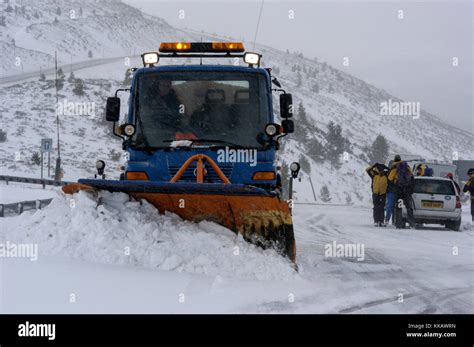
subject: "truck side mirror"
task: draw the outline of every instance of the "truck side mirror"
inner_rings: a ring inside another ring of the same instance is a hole
[[[283,129],[283,133],[287,134],[295,132],[294,131],[294,124],[293,120],[292,120],[287,119],[282,121],[281,125]]]
[[[106,107],[106,120],[109,121],[115,122],[119,121],[120,113],[120,98],[116,97],[109,97],[107,98]]]
[[[282,118],[291,118],[293,115],[293,108],[292,95],[287,93],[283,93],[285,94],[280,94],[280,114]]]

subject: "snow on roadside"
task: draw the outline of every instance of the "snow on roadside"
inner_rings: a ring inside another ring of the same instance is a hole
[[[49,186],[43,189],[41,185],[26,184],[24,183],[16,184],[10,182],[9,185],[2,183],[0,185],[0,203],[6,204],[9,203],[14,203],[24,201],[40,199],[46,199],[55,197],[57,194],[56,192],[59,188]]]
[[[80,192],[72,196],[62,194],[54,199],[47,208],[34,212],[27,212],[18,217],[0,219],[0,239],[17,243],[37,243],[40,256],[56,256],[109,264],[124,264],[214,276],[248,278],[290,280],[298,276],[292,269],[289,261],[270,249],[264,250],[249,244],[229,230],[214,223],[207,222],[195,223],[184,221],[174,214],[159,215],[157,210],[145,201],[129,201],[127,194],[101,192],[102,204],[97,207],[96,199],[90,193]],[[234,255],[236,247],[238,247],[238,255]]]

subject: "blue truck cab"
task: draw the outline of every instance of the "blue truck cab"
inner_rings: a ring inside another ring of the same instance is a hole
[[[149,52],[142,55],[144,67],[134,70],[129,93],[129,104],[125,122],[117,128],[120,111],[120,99],[116,96],[107,99],[106,119],[114,122],[113,133],[123,139],[123,149],[129,153],[121,180],[145,180],[157,182],[170,182],[187,160],[198,153],[212,159],[232,184],[250,185],[272,191],[281,188],[281,179],[276,166],[276,152],[279,147],[278,139],[293,131],[291,95],[278,88],[273,90],[280,93],[280,116],[285,120],[277,125],[273,110],[272,86],[281,87],[277,79],[271,76],[271,69],[259,67],[260,55],[254,53],[238,54],[244,50],[223,49],[216,51],[210,43],[197,43],[197,48],[183,51],[176,49],[177,42],[174,48],[160,49],[160,53]],[[249,66],[221,65],[158,65],[159,59],[164,57],[219,58],[241,57]],[[204,164],[204,183],[222,183],[219,175],[210,165]],[[179,180],[185,182],[196,182],[196,161],[181,172]],[[184,44],[191,49],[194,44]]]

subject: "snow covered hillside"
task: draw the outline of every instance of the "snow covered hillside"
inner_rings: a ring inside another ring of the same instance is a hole
[[[300,160],[302,167],[301,182],[296,183],[296,200],[301,202],[313,200],[347,204],[367,204],[370,200],[369,180],[364,171],[369,162],[366,152],[378,134],[383,134],[388,142],[391,152],[420,154],[429,159],[450,160],[455,156],[461,159],[472,159],[472,146],[474,135],[445,123],[435,116],[422,111],[419,118],[408,116],[381,116],[381,103],[399,100],[382,90],[348,74],[345,66],[334,67],[318,60],[305,58],[299,53],[283,52],[257,43],[256,50],[263,54],[263,66],[271,67],[283,86],[294,95],[296,132],[284,139],[285,146],[280,159],[285,164]],[[58,50],[65,75],[64,87],[60,91],[60,102],[93,105],[93,114],[84,112],[79,115],[61,117],[61,147],[66,180],[93,176],[95,159],[101,158],[107,161],[109,177],[118,177],[121,151],[120,143],[110,134],[110,125],[103,121],[103,113],[106,97],[112,95],[115,89],[123,85],[127,59],[112,63],[74,71],[75,76],[69,82],[68,62],[102,57],[129,56],[156,49],[160,41],[175,39],[197,40],[213,38],[205,34],[175,29],[159,18],[150,17],[123,3],[79,1],[73,2],[48,0],[32,3],[20,0],[10,0],[9,4],[0,4],[6,26],[0,26],[1,57],[3,73],[21,73],[21,66],[32,70],[50,66],[53,50]],[[0,113],[1,129],[6,132],[7,140],[0,143],[0,160],[3,174],[37,176],[39,168],[31,164],[31,157],[38,148],[41,137],[55,137],[55,102],[53,76],[47,75],[43,82],[37,78],[0,85]],[[331,120],[341,126],[344,139],[344,153],[338,158],[321,158],[321,148],[327,148],[328,125]],[[73,91],[78,83],[83,83],[83,94],[79,95]],[[131,57],[130,66],[140,66],[140,60]],[[17,54],[24,64],[18,67],[14,63]],[[57,156],[53,152],[52,163]]]
[[[180,39],[191,35],[181,33],[167,24],[163,19],[148,16],[138,10],[119,1],[100,1],[78,0],[73,2],[65,0],[30,1],[26,0],[3,1],[0,5],[0,43],[1,47],[0,60],[0,75],[11,75],[16,73],[42,69],[54,66],[54,51],[58,51],[58,57],[61,63],[67,63],[103,57],[122,56],[129,56],[139,54],[143,51],[157,46],[157,40]],[[17,63],[17,58],[21,59],[21,64]]]

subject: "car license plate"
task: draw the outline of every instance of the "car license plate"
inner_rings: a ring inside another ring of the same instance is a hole
[[[422,207],[427,208],[443,208],[444,203],[443,202],[435,201],[422,201]]]

